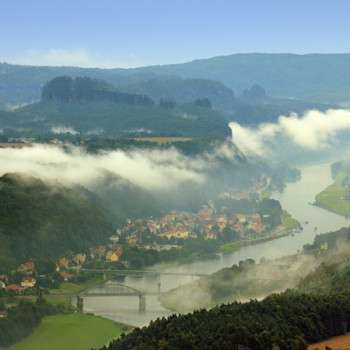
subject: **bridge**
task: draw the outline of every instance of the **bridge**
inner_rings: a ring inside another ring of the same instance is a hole
[[[84,297],[96,297],[129,296],[134,296],[139,298],[139,312],[146,312],[146,296],[154,295],[158,296],[161,294],[160,290],[161,284],[159,278],[158,289],[156,293],[145,292],[123,284],[112,281],[107,281],[113,276],[137,276],[141,275],[156,276],[178,276],[201,277],[209,276],[209,274],[200,273],[182,272],[162,271],[152,270],[110,269],[95,269],[81,268],[80,272],[88,272],[101,273],[105,282],[94,287],[84,290],[77,295],[77,307],[78,311],[83,312],[84,310]]]
[[[147,275],[162,276],[160,275],[177,276],[203,277],[211,275],[209,274],[202,273],[182,272],[166,271],[150,270],[134,270],[128,269],[124,270],[114,269],[93,269],[83,268],[79,270],[85,272],[92,272],[105,274],[110,273],[116,275],[122,276],[133,275],[141,275],[139,274]]]
[[[139,298],[139,312],[141,313],[146,311],[146,295],[155,295],[160,296],[160,284],[158,284],[158,293],[151,293],[145,292],[129,286],[112,281],[108,281],[108,282],[101,284],[95,286],[84,290],[77,295],[77,308],[79,312],[84,312],[84,297],[97,297],[120,296],[134,296]]]

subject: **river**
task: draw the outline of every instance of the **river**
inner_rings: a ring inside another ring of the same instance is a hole
[[[196,273],[203,273],[207,274],[215,272],[222,268],[230,266],[246,258],[252,258],[258,262],[261,257],[276,258],[296,253],[306,244],[312,242],[316,234],[333,231],[345,226],[350,226],[350,221],[346,218],[309,204],[314,201],[315,195],[321,191],[332,182],[329,163],[310,165],[301,168],[301,180],[295,183],[288,184],[283,192],[273,196],[281,202],[283,208],[292,214],[303,226],[303,232],[256,245],[245,247],[234,253],[220,255],[218,259],[199,261],[188,264],[173,264],[153,266],[156,270],[177,272]],[[161,306],[156,296],[146,296],[147,309],[145,313],[138,313],[138,297],[122,297],[100,297],[96,298],[90,297],[85,299],[84,306],[86,311],[124,323],[135,326],[142,326],[159,317],[167,316],[172,313]],[[122,282],[139,290],[157,291],[159,278],[150,276],[134,277],[128,277]],[[194,280],[195,277],[162,275],[160,279],[162,292]]]

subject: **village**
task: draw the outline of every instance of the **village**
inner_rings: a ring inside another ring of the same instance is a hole
[[[230,240],[249,239],[256,238],[267,230],[262,216],[258,213],[248,214],[228,214],[214,209],[208,206],[202,209],[198,213],[180,212],[174,211],[160,218],[155,218],[132,220],[128,220],[127,224],[118,231],[115,238],[121,241],[125,240],[129,244],[138,244],[165,243],[177,244],[182,240],[190,239],[221,240],[225,234],[230,236]]]
[[[133,247],[139,252],[154,251],[158,252],[174,250],[180,250],[186,241],[197,240],[223,244],[236,241],[247,241],[271,236],[278,230],[284,229],[281,224],[274,228],[271,222],[271,215],[254,212],[250,214],[234,213],[227,210],[216,210],[213,206],[207,205],[196,213],[173,211],[163,216],[156,218],[152,217],[143,219],[130,219],[109,238],[109,242],[90,248],[89,251],[76,254],[70,253],[53,262],[39,262],[46,265],[42,273],[43,267],[36,266],[36,262],[29,260],[21,264],[18,268],[7,275],[0,275],[0,296],[33,295],[37,293],[39,279],[41,287],[53,288],[63,282],[79,280],[80,272],[84,266],[107,267],[112,265],[121,268],[130,268],[130,262],[124,252]]]

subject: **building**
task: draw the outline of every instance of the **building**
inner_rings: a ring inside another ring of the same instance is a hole
[[[106,255],[106,260],[110,262],[118,262],[122,256],[122,249],[121,247],[117,247],[112,250],[108,251]]]
[[[59,270],[64,269],[68,269],[69,267],[69,260],[65,257],[63,257],[59,259],[57,263],[58,269]]]
[[[86,254],[79,254],[75,255],[74,259],[73,259],[76,264],[77,265],[81,266],[82,265],[86,262],[86,258],[87,258]]]
[[[15,293],[16,294],[20,294],[26,289],[21,286],[14,284],[9,284],[11,285],[7,285],[5,289],[6,291]]]
[[[18,267],[17,272],[24,274],[33,274],[35,270],[35,265],[33,261],[28,261],[22,264]]]
[[[21,283],[21,287],[26,288],[24,289],[30,288],[34,288],[36,284],[36,279],[32,277],[26,277],[28,278],[24,278]]]
[[[59,273],[62,278],[64,282],[67,282],[71,280],[74,276],[73,274],[66,271],[63,271]]]

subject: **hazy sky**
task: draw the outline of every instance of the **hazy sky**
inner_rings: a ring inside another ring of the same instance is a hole
[[[126,67],[143,65],[182,62],[194,59],[243,52],[289,52],[298,53],[321,52],[350,52],[350,41],[348,37],[350,30],[350,0],[163,0],[0,0],[0,61],[28,64],[69,65],[112,67]]]

